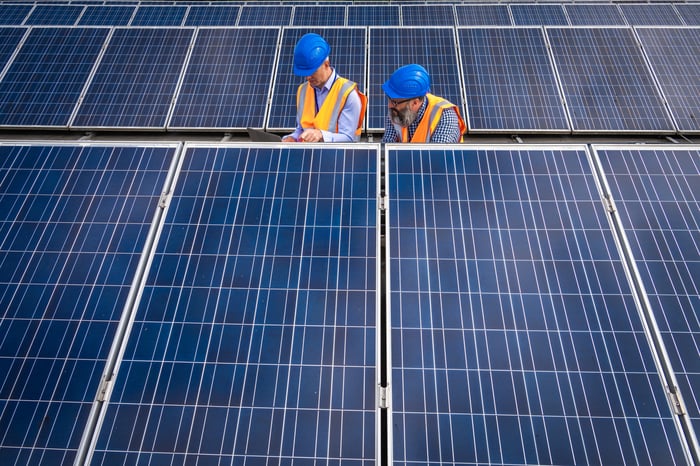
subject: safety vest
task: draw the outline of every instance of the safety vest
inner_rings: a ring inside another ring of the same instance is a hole
[[[440,119],[444,110],[450,108],[454,108],[459,121],[460,135],[460,142],[463,142],[463,135],[467,128],[457,106],[442,98],[428,93],[426,96],[428,102],[422,119],[415,131],[410,141],[412,143],[424,143],[429,142]],[[397,132],[400,136],[400,142],[404,142],[408,141],[408,128],[397,128]]]
[[[360,97],[361,105],[361,110],[357,128],[355,132],[355,136],[360,136],[361,132],[367,103],[367,98],[357,88],[357,84],[342,77],[337,77],[317,114],[316,111],[316,102],[314,90],[308,82],[299,86],[297,93],[297,116],[303,129],[312,128],[338,133],[338,122],[340,114],[350,93],[356,91]]]

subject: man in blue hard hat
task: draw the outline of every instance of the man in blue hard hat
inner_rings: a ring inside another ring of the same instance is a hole
[[[301,37],[294,50],[293,70],[296,75],[306,78],[306,83],[300,85],[297,91],[297,128],[293,133],[284,137],[283,142],[356,142],[360,137],[366,106],[366,98],[359,90],[357,84],[339,76],[330,64],[330,46],[319,34],[309,33]]]
[[[466,125],[460,114],[458,107],[444,99],[430,94],[430,78],[426,69],[417,64],[411,64],[399,67],[381,87],[384,91],[388,98],[388,106],[389,112],[386,120],[384,136],[382,142],[388,143],[399,142],[426,143],[457,143],[463,141],[463,135],[466,131]]]

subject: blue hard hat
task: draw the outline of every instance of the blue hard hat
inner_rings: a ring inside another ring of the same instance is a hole
[[[313,33],[308,33],[301,37],[296,46],[294,52],[293,73],[298,76],[305,77],[312,75],[323,63],[330,54],[330,46],[320,35]]]
[[[382,88],[387,96],[392,99],[421,97],[427,94],[430,89],[430,76],[426,69],[417,64],[410,64],[398,68],[382,86]]]

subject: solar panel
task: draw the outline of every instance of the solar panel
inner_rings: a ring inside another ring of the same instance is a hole
[[[510,7],[513,19],[515,25],[533,26],[546,25],[568,25],[569,23],[562,5],[558,4],[511,4]]]
[[[700,3],[696,3],[694,4],[675,4],[674,6],[676,10],[682,19],[685,24],[690,25],[700,25]]]
[[[369,131],[384,130],[388,110],[386,98],[381,86],[398,67],[415,62],[425,67],[431,76],[431,93],[448,100],[459,107],[463,116],[464,108],[461,87],[459,81],[459,67],[456,54],[456,45],[453,28],[377,28],[371,27],[369,34],[369,70],[368,119],[367,127]]]
[[[546,33],[549,40],[556,68],[567,104],[567,108],[574,131],[623,132],[672,132],[674,129],[632,30],[628,28],[547,28]]]
[[[541,28],[501,28],[485,29],[459,28],[458,36],[467,103],[467,111],[470,130],[535,131],[568,131],[569,127],[555,75]]]
[[[649,301],[650,307],[663,340],[689,418],[696,432],[700,431],[700,387],[698,353],[700,342],[699,310],[700,266],[700,148],[696,144],[682,147],[655,146],[642,148],[630,146],[594,146],[607,181],[606,189],[611,194]]]
[[[293,25],[309,27],[314,26],[342,26],[346,24],[346,7],[341,5],[327,5],[317,6],[319,5],[309,6],[298,5],[294,7]]]
[[[637,33],[661,90],[673,116],[677,127],[680,132],[700,132],[700,28],[637,28]]]
[[[671,4],[620,4],[620,8],[628,23],[633,26],[640,25],[679,25],[683,24],[680,18]]]
[[[687,460],[645,332],[588,160],[585,147],[511,146],[489,147],[387,145],[388,236],[391,331],[393,464],[686,464]]]
[[[186,20],[186,26],[235,26],[240,10],[240,6],[191,6]]]
[[[26,25],[48,25],[55,26],[64,25],[68,26],[76,24],[84,8],[82,5],[40,5],[35,6],[31,13],[24,23]]]
[[[375,374],[376,254],[377,145],[334,145],[294,147],[188,146],[139,308],[92,460],[92,466],[144,463],[205,464],[305,464],[376,465],[375,442]]]
[[[296,126],[296,93],[299,85],[305,80],[293,74],[293,53],[295,45],[302,36],[310,31],[320,34],[331,46],[330,63],[339,75],[357,83],[360,90],[364,92],[366,88],[365,77],[366,66],[364,53],[357,53],[358,50],[364,50],[366,39],[366,29],[357,27],[347,27],[345,28],[284,28],[281,43],[276,74],[267,125],[268,129],[281,130],[293,130]]]
[[[79,25],[112,26],[125,26],[129,24],[136,9],[136,6],[108,5],[91,5],[86,7],[79,21]]]
[[[130,26],[178,26],[182,25],[184,18],[187,13],[187,6],[174,6],[170,5],[164,6],[157,6],[147,5],[140,4],[136,12]]]
[[[347,22],[348,26],[400,26],[400,9],[399,5],[349,5],[347,8]]]
[[[563,5],[572,25],[577,26],[594,26],[617,25],[626,25],[626,22],[621,12],[616,4],[579,4],[576,3]]]
[[[23,45],[8,68],[0,84],[0,126],[10,126],[65,127],[98,56],[108,32],[108,28],[60,28],[44,27],[32,29]]]
[[[0,79],[2,76],[2,71],[12,56],[27,30],[27,28],[19,27],[0,27]]]
[[[175,149],[174,145],[146,146],[38,143],[0,144],[0,269],[0,446],[3,466],[45,465],[72,465],[88,417],[137,266]]]
[[[187,53],[192,41],[193,29],[181,28],[116,28],[113,34],[73,121],[72,126],[78,128],[165,128],[167,118]]]
[[[262,127],[266,110],[267,97],[271,81],[279,34],[279,28],[199,29],[169,125],[170,128],[214,128],[218,129],[256,127]]]
[[[32,8],[32,7],[28,5],[6,4],[0,4],[0,25],[22,25],[27,15]]]
[[[407,5],[405,4],[401,6],[402,24],[405,26],[453,26],[455,23],[455,14],[453,5],[439,5],[435,4],[431,5]]]
[[[511,25],[511,20],[509,11],[507,5],[455,5],[456,16],[458,25],[467,26]]]
[[[242,5],[238,26],[285,26],[289,25],[292,17],[292,6],[287,5],[283,6],[277,5],[258,6]]]

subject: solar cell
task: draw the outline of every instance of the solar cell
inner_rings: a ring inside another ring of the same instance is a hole
[[[511,4],[510,7],[513,19],[515,25],[533,26],[548,25],[568,25],[569,23],[563,8],[562,4]]]
[[[546,34],[549,40],[556,68],[567,104],[567,108],[574,131],[621,132],[672,132],[674,129],[638,44],[631,28],[546,28]]]
[[[127,297],[175,149],[174,145],[143,146],[30,143],[24,144],[2,143],[0,147],[0,272],[0,437],[1,463],[5,466],[40,465],[44,466],[72,464],[85,426]]]
[[[700,3],[693,4],[675,4],[674,7],[682,19],[685,24],[690,25],[700,25]]]
[[[363,93],[366,89],[365,76],[366,66],[364,53],[357,53],[358,50],[364,50],[366,39],[366,29],[357,27],[340,28],[284,28],[281,43],[269,114],[266,126],[270,129],[281,130],[290,130],[296,127],[296,94],[298,86],[304,82],[303,78],[294,75],[292,70],[294,48],[298,40],[306,33],[313,32],[320,34],[331,45],[331,65],[339,75],[357,83]]]
[[[43,5],[39,4],[34,7],[31,13],[24,23],[26,25],[48,25],[55,26],[64,25],[68,26],[76,24],[84,8],[82,5]]]
[[[2,71],[8,63],[27,30],[27,28],[17,27],[0,27],[0,79],[2,76]]]
[[[259,6],[243,5],[241,9],[238,25],[241,26],[285,26],[290,25],[292,14],[292,6],[288,5],[275,5]]]
[[[455,14],[453,5],[447,4],[408,5],[404,4],[401,7],[402,24],[405,26],[453,26],[455,23]]]
[[[88,5],[85,9],[79,21],[79,25],[112,26],[125,26],[129,24],[136,9],[136,6],[108,5]]]
[[[680,132],[700,132],[700,28],[637,28],[637,33],[661,90],[673,116],[677,127]]]
[[[620,4],[619,6],[628,23],[633,26],[640,25],[682,25],[682,21],[671,4]]]
[[[11,126],[65,127],[93,67],[108,33],[108,28],[65,28],[42,27],[32,29],[18,53],[9,66],[0,84],[0,126]]]
[[[698,322],[698,291],[700,287],[700,203],[700,149],[697,145],[675,148],[658,146],[641,148],[629,146],[594,146],[606,179],[606,189],[613,199],[641,279],[649,299],[650,306],[661,334],[689,416],[696,432],[700,430],[700,380],[698,376],[698,348],[700,344],[700,326]]]
[[[399,5],[349,5],[347,8],[347,22],[348,26],[400,26],[400,9]]]
[[[569,126],[542,30],[538,28],[517,28],[467,29],[459,28],[458,36],[467,103],[467,111],[470,130],[537,131],[569,131]]]
[[[85,94],[72,123],[73,128],[165,128],[167,118],[188,50],[191,44],[194,30],[187,28],[132,28],[115,29],[93,78]]]
[[[32,8],[30,5],[4,4],[0,4],[0,25],[22,25],[27,15]]]
[[[584,147],[518,146],[482,147],[389,145],[387,151],[389,306],[391,321],[393,464],[661,464],[687,464],[683,446],[639,314]]]
[[[201,28],[198,33],[169,124],[169,128],[208,128],[217,129],[262,127],[265,115],[279,34],[279,28],[227,28],[207,29]]]
[[[186,26],[235,26],[237,22],[240,10],[240,6],[227,6],[191,6],[186,19]]]
[[[165,6],[151,5],[145,5],[141,4],[138,7],[130,25],[133,26],[181,26],[187,13],[187,6],[175,6],[169,5]]]
[[[316,26],[342,26],[346,24],[346,7],[341,5],[333,5],[323,4],[311,6],[299,5],[294,7],[293,25],[309,27]]]
[[[564,7],[572,25],[577,26],[587,26],[626,25],[626,22],[621,12],[616,4],[582,4],[574,3],[572,4],[565,4]]]
[[[189,145],[151,268],[91,465],[120,465],[141,462],[264,464],[306,465],[312,463],[351,465],[375,465],[375,377],[376,251],[377,145],[352,146],[256,147]]]
[[[380,28],[370,27],[369,32],[369,58],[368,131],[384,130],[388,110],[386,98],[381,86],[398,67],[415,62],[428,69],[431,79],[431,92],[450,101],[460,107],[461,113],[465,116],[461,87],[459,81],[459,67],[456,54],[456,45],[453,28]]]
[[[458,25],[467,26],[476,26],[503,25],[510,26],[511,22],[510,14],[507,5],[455,5],[456,16]]]

